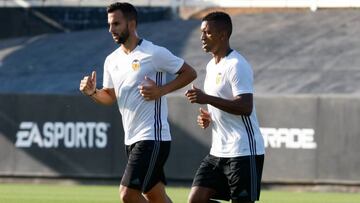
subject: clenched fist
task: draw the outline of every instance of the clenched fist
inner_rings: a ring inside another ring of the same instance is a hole
[[[142,97],[147,101],[155,100],[161,97],[161,93],[160,88],[156,85],[155,81],[151,80],[149,77],[145,76],[145,78],[143,82],[138,86],[138,88]]]
[[[192,84],[192,88],[186,91],[185,95],[191,103],[207,104],[206,103],[207,99],[206,98],[207,95],[201,90],[197,88]]]

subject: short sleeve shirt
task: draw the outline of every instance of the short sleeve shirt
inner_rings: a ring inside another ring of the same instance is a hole
[[[212,146],[209,154],[219,157],[232,157],[265,154],[263,138],[260,132],[259,126],[256,114],[255,103],[252,112],[250,116],[237,115],[228,113],[208,104],[208,109],[211,114],[212,121]],[[206,69],[206,75],[204,87],[206,93],[210,95],[230,100],[232,100],[239,95],[248,93],[253,94],[253,74],[250,64],[239,53],[233,50],[216,65],[214,59],[209,62]]]
[[[131,53],[127,54],[120,48],[117,49],[106,58],[104,66],[103,83],[103,88],[114,88],[117,99],[118,108],[121,114],[125,137],[125,145],[130,145],[138,141],[145,140],[169,141],[171,138],[168,121],[167,120],[168,111],[166,97],[162,97],[158,100],[146,101],[140,94],[138,87],[144,80],[145,76],[156,82],[158,86],[164,85],[166,80],[166,73],[173,74],[177,73],[184,63],[184,60],[173,55],[170,51],[163,47],[158,46],[146,40],[141,40],[138,45]]]

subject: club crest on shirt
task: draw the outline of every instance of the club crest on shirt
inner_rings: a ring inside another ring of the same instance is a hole
[[[222,75],[221,73],[218,73],[216,77],[216,83],[217,85],[221,83]]]
[[[138,71],[140,68],[140,61],[137,59],[136,59],[132,61],[132,68],[134,71]]]

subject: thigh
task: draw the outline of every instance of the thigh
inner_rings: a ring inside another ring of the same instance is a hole
[[[121,184],[127,187],[139,190],[145,193],[147,192],[160,181],[165,184],[166,182],[163,168],[169,154],[170,150],[170,141],[140,141],[128,148],[128,162],[122,179]]]
[[[231,198],[233,200],[236,202],[249,202],[259,200],[260,194],[260,188],[264,157],[264,155],[257,155],[255,156],[248,156],[232,158],[229,161],[226,169],[224,169],[226,175],[228,179],[228,183],[230,188]]]
[[[230,192],[228,184],[227,179],[219,165],[220,161],[220,158],[211,155],[207,155],[202,162],[199,167],[194,178],[192,188],[192,194],[200,196],[201,191],[210,196],[211,199],[230,200]]]
[[[216,194],[216,190],[211,188],[199,186],[192,186],[191,190],[189,194],[188,201],[189,203],[202,202],[210,202],[210,199]]]
[[[172,202],[168,196],[167,195],[165,191],[165,185],[161,182],[159,182],[154,186],[146,193],[144,193],[144,197],[149,201],[147,202],[166,203],[170,203]]]
[[[143,203],[147,203],[147,201],[143,196],[141,193],[141,191],[134,189],[126,187],[127,186],[120,185],[119,192],[120,190],[120,199],[124,202],[132,202]]]

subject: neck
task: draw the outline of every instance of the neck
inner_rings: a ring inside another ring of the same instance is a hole
[[[213,57],[215,60],[215,62],[216,64],[220,62],[222,58],[223,58],[228,54],[231,49],[229,45],[228,45],[226,46],[225,46],[217,50],[217,51],[213,53]]]
[[[128,40],[124,43],[121,46],[122,50],[127,54],[128,54],[136,48],[140,39],[139,38],[136,33],[135,35],[133,35],[129,36]]]

